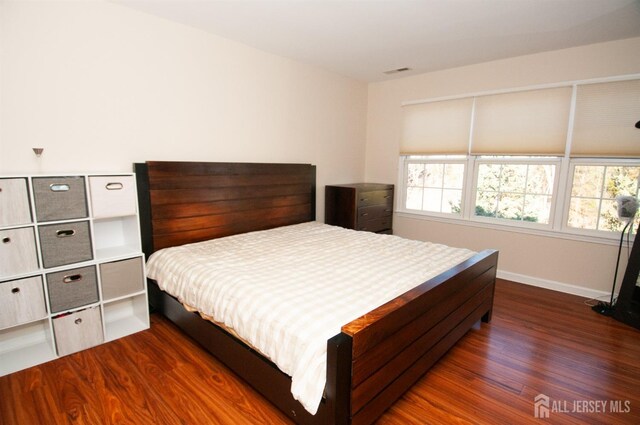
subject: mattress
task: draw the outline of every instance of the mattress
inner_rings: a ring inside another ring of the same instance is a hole
[[[147,264],[148,277],[157,281],[160,288],[214,321],[224,325],[261,352],[292,378],[291,393],[311,414],[315,414],[321,401],[326,380],[326,356],[327,340],[340,332],[342,326],[414,287],[471,257],[475,252],[432,243],[408,240],[395,236],[349,230],[316,222],[309,222],[269,230],[248,233],[160,250],[150,257]]]

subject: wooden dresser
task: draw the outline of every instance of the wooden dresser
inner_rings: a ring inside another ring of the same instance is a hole
[[[369,231],[379,233],[392,234],[392,224],[394,185],[390,184],[368,183],[357,183],[353,184],[333,185],[325,187],[325,223],[357,230]]]

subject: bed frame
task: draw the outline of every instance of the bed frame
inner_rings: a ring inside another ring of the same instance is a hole
[[[489,322],[491,318],[498,253],[492,250],[485,250],[459,265],[435,277],[342,327],[342,331],[327,342],[327,380],[323,399],[316,415],[310,415],[290,394],[291,379],[266,358],[217,326],[188,311],[174,298],[161,290],[150,280],[149,290],[152,309],[162,313],[296,422],[307,424],[371,424],[408,389],[478,321]],[[147,257],[157,249],[224,236],[315,220],[316,179],[315,165],[301,164],[212,163],[185,162],[148,162],[135,164],[138,187],[143,249]]]

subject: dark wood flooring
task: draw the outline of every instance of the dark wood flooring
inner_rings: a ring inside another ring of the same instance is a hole
[[[575,424],[581,423],[640,424],[640,331],[592,312],[582,298],[505,281],[498,281],[492,322],[470,332],[379,420],[379,424],[512,424],[536,423]],[[151,329],[98,347],[0,378],[0,423],[9,425],[64,424],[288,424],[287,418],[162,317],[152,315]],[[549,399],[549,419],[534,418],[534,398],[540,394]]]

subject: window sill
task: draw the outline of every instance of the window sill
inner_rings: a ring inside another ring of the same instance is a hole
[[[477,220],[469,220],[461,218],[454,218],[423,214],[405,211],[395,211],[395,216],[411,219],[438,222],[442,223],[494,230],[499,231],[554,238],[604,245],[618,246],[620,242],[620,233],[616,233],[612,236],[600,236],[584,235],[565,231],[538,229],[506,224],[501,224]],[[630,238],[630,242],[632,245],[635,235],[633,233]]]

